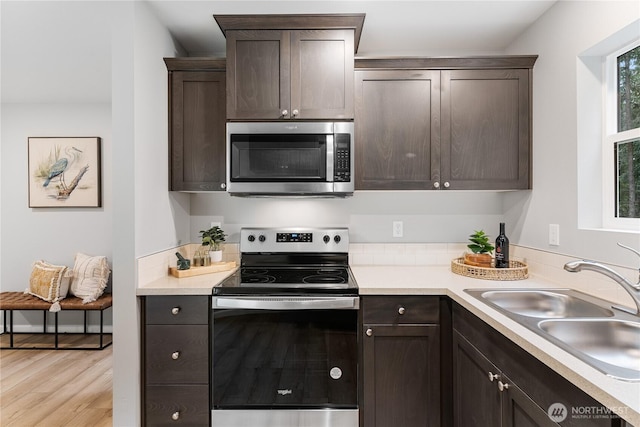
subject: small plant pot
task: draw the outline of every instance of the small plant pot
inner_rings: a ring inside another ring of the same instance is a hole
[[[464,259],[464,263],[468,265],[479,267],[492,268],[492,258],[490,254],[486,253],[481,254],[469,253],[465,253]]]
[[[209,251],[210,258],[212,263],[216,262],[220,262],[222,261],[222,257],[223,251],[221,250],[217,250],[219,251]]]

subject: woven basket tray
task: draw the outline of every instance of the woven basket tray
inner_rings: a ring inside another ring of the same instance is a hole
[[[515,280],[522,280],[528,278],[528,269],[527,264],[519,261],[509,261],[510,267],[508,268],[489,268],[472,266],[464,264],[464,258],[458,258],[451,261],[451,271],[456,274],[480,279],[506,281]]]

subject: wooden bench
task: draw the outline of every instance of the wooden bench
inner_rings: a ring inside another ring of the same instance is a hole
[[[47,329],[47,316],[51,303],[31,295],[20,292],[0,292],[0,309],[4,314],[4,332],[0,335],[9,334],[9,346],[2,346],[0,349],[42,349],[71,350],[101,350],[112,344],[112,333],[104,333],[104,311],[112,307],[112,294],[106,293],[93,302],[83,304],[81,298],[70,296],[60,301],[61,311],[53,313],[55,318],[54,337],[54,347],[37,345],[33,346],[15,346],[14,335],[19,334],[33,334],[25,332],[14,332],[13,317],[13,311],[29,311],[38,310],[44,312],[43,329],[42,334],[52,334]],[[84,311],[84,333],[78,332],[65,332],[61,334],[78,335],[99,335],[99,343],[97,347],[75,346],[60,346],[59,341],[58,314],[67,311]],[[88,332],[87,315],[88,311],[100,311],[100,332]],[[105,336],[111,338],[105,344]]]

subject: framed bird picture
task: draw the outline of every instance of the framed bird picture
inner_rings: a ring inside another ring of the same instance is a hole
[[[33,208],[70,207],[101,207],[101,139],[97,137],[28,137],[29,207]]]

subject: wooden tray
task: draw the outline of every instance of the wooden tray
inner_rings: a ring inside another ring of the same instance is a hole
[[[187,270],[179,270],[175,267],[170,267],[169,272],[172,276],[180,278],[189,277],[218,272],[230,270],[236,267],[236,262],[233,261],[229,262],[219,262],[213,263],[209,266],[201,267],[192,267]]]

